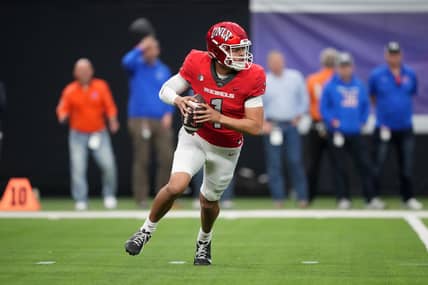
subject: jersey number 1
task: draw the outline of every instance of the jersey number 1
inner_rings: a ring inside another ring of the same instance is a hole
[[[222,107],[223,99],[215,98],[217,99],[211,99],[211,104],[214,108],[216,110],[221,113],[222,113]],[[219,129],[221,128],[221,124],[219,123],[214,123],[214,128]]]

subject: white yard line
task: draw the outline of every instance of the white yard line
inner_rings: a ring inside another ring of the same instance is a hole
[[[424,245],[427,251],[428,251],[428,230],[424,223],[417,217],[413,215],[409,215],[405,217],[404,218],[410,226],[416,233]]]
[[[221,218],[229,219],[250,218],[375,218],[388,219],[405,218],[411,216],[421,218],[428,218],[428,211],[419,211],[393,210],[381,211],[359,210],[223,210],[220,214]],[[91,219],[102,218],[107,219],[111,218],[136,219],[144,219],[148,216],[148,211],[84,211],[80,212],[74,211],[42,211],[38,212],[0,212],[0,218],[29,218],[52,219]],[[167,218],[199,218],[201,213],[197,210],[173,210],[167,214]]]
[[[220,218],[229,219],[254,218],[316,218],[320,219],[337,218],[341,218],[345,219],[354,218],[381,219],[405,219],[421,240],[428,251],[428,229],[420,219],[423,218],[428,218],[428,211],[417,211],[395,210],[380,211],[362,210],[223,210],[220,215]],[[54,220],[61,219],[109,219],[113,218],[126,219],[144,219],[148,216],[148,211],[83,211],[79,212],[75,211],[40,211],[38,212],[0,212],[0,219],[4,218],[29,219],[50,219]],[[167,214],[166,218],[199,218],[201,213],[197,210],[173,210]]]

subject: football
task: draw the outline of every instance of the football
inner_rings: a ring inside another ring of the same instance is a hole
[[[194,122],[194,112],[197,110],[201,110],[205,108],[201,106],[198,104],[205,103],[205,102],[204,98],[199,94],[197,94],[192,97],[195,98],[197,102],[193,102],[191,101],[190,103],[192,106],[185,116],[183,118],[183,123],[184,129],[190,134],[195,133],[201,126],[202,128],[202,124],[198,124]]]

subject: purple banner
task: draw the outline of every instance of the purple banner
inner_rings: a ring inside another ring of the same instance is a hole
[[[275,49],[284,52],[286,58],[287,66],[301,71],[306,75],[319,69],[319,52],[326,47],[333,47],[339,50],[345,50],[351,52],[355,59],[357,76],[366,81],[369,74],[373,68],[384,62],[384,45],[391,40],[398,41],[403,49],[404,61],[416,71],[419,81],[418,95],[415,99],[415,113],[428,114],[428,55],[428,37],[427,33],[428,19],[428,13],[345,13],[341,14],[329,13],[324,14],[306,13],[251,13],[251,31],[255,61],[266,67],[266,55],[270,50]]]

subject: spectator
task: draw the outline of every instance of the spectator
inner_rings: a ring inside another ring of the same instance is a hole
[[[384,202],[377,197],[374,197],[373,165],[370,161],[366,145],[364,143],[361,131],[368,118],[370,106],[367,92],[363,84],[353,73],[353,59],[349,53],[340,53],[338,56],[338,63],[337,72],[325,87],[322,95],[320,108],[322,117],[327,127],[329,144],[331,153],[337,192],[338,204],[338,209],[349,209],[351,205],[348,179],[346,174],[345,151],[351,155],[361,178],[362,184],[363,194],[366,200],[368,208],[380,209],[384,208]]]
[[[2,153],[3,137],[3,132],[2,123],[4,119],[4,115],[6,106],[6,94],[4,86],[4,85],[0,80],[0,158]]]
[[[298,205],[303,208],[308,206],[307,185],[303,164],[301,147],[301,138],[298,132],[297,127],[301,117],[307,110],[308,106],[308,97],[303,76],[296,70],[285,68],[285,61],[284,56],[279,52],[273,51],[268,54],[268,67],[270,71],[267,75],[267,79],[266,92],[263,101],[265,108],[264,139],[266,155],[266,162],[269,179],[269,187],[276,207],[282,207],[285,196],[285,187],[283,166],[283,154],[285,154],[293,185],[297,193]]]
[[[376,107],[376,128],[374,137],[375,145],[375,169],[377,190],[380,188],[380,177],[388,152],[389,146],[392,145],[396,148],[398,159],[400,174],[400,192],[404,203],[410,209],[417,210],[422,209],[423,205],[419,201],[414,198],[412,175],[413,171],[413,162],[414,140],[412,121],[412,101],[413,97],[417,92],[417,80],[415,72],[408,66],[402,63],[402,55],[400,45],[396,42],[389,42],[386,47],[385,54],[386,64],[377,67],[372,73],[369,79],[370,94]]]
[[[102,172],[102,190],[104,198],[104,206],[109,209],[116,208],[117,202],[115,195],[117,188],[117,179],[116,166],[109,135],[105,125],[105,120],[107,116],[110,131],[114,134],[119,130],[119,124],[117,118],[117,110],[107,83],[103,80],[97,78],[93,78],[94,69],[91,63],[88,59],[82,58],[75,63],[74,70],[74,76],[76,80],[65,87],[56,111],[59,122],[64,124],[68,119],[70,125],[69,142],[71,173],[71,189],[73,198],[76,202],[75,207],[76,210],[86,210],[88,206],[87,202],[88,198],[88,187],[86,176],[88,153],[88,148]]]
[[[128,125],[133,144],[133,157],[132,186],[135,200],[139,206],[143,208],[147,207],[147,200],[149,193],[149,172],[151,148],[153,146],[157,156],[156,189],[159,189],[168,182],[171,167],[173,151],[173,146],[172,117],[173,107],[164,103],[160,100],[158,95],[162,85],[171,75],[169,68],[159,59],[160,50],[158,41],[152,36],[147,36],[133,49],[123,57],[122,64],[129,76],[129,85],[130,93],[128,105]]]
[[[306,82],[310,100],[310,114],[312,121],[311,127],[308,135],[309,147],[309,156],[308,179],[309,201],[313,200],[317,193],[318,182],[318,178],[322,156],[328,149],[327,133],[326,128],[322,120],[319,108],[319,103],[324,85],[330,80],[334,72],[334,69],[336,62],[337,51],[332,48],[326,48],[320,53],[321,70],[308,76]]]

